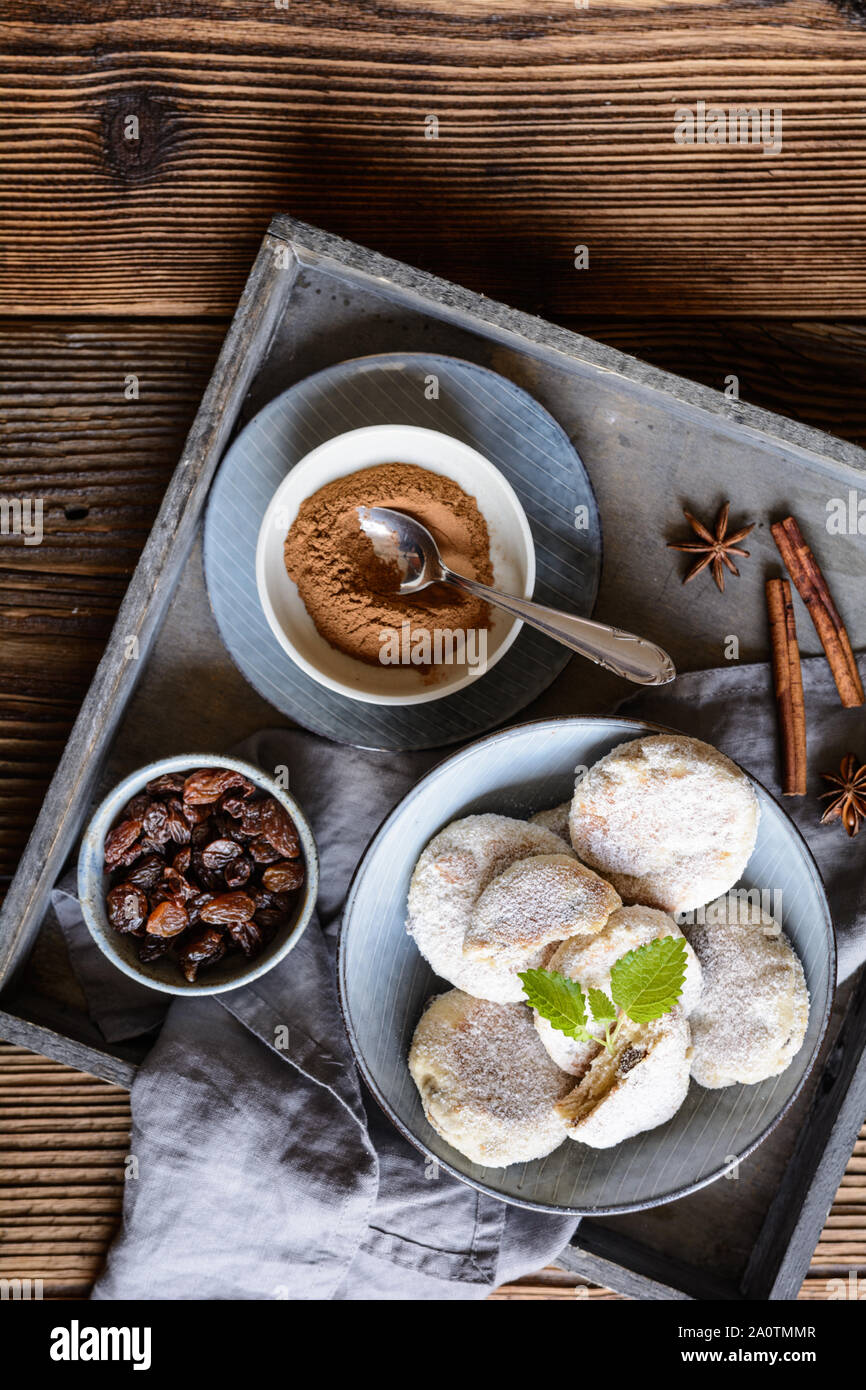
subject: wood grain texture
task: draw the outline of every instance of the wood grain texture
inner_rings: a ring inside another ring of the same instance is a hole
[[[583,316],[565,325],[664,369],[722,391],[733,375],[740,399],[866,446],[866,323],[767,319],[708,318],[698,321],[672,317],[641,320],[610,317]]]
[[[0,535],[0,758],[0,886],[11,877],[102,650],[212,368],[224,331],[224,324],[140,324],[124,334],[116,323],[28,324],[13,320],[0,325],[0,498],[26,497],[43,501],[44,543],[28,547],[19,535]],[[129,374],[138,377],[139,399],[124,399],[124,381]]]
[[[12,874],[96,664],[212,368],[227,325],[225,321],[23,320],[0,320],[0,498],[27,497],[43,500],[45,539],[41,546],[24,546],[20,537],[0,534],[0,759],[0,887]],[[580,316],[566,325],[719,389],[731,372],[739,377],[741,397],[866,444],[866,324],[791,323],[721,320],[696,324],[682,317],[645,321]],[[124,398],[125,380],[132,374],[138,379],[138,400]]]
[[[105,1250],[119,1222],[130,1122],[127,1092],[7,1044],[0,1044],[0,1279],[41,1280],[45,1298],[86,1298],[104,1259]]]
[[[0,754],[5,762],[0,787],[0,868],[8,875],[14,867],[92,670],[214,360],[225,328],[224,322],[12,320],[0,325],[0,404],[6,453],[0,477],[0,495],[38,495],[46,498],[46,547],[24,547],[14,538],[0,538]],[[85,1296],[118,1220],[128,1115],[125,1093],[15,1048],[1,1048],[0,1056],[10,1072],[0,1075],[0,1277],[43,1278],[46,1296]],[[863,325],[722,323],[696,325],[680,318],[654,322],[578,318],[571,325],[662,365],[719,386],[719,374],[739,370],[742,395],[820,425],[866,441]],[[839,1282],[851,1267],[866,1270],[866,1135],[846,1174],[801,1297],[839,1297]],[[560,1271],[532,1277],[493,1296],[518,1301],[615,1297],[593,1288],[583,1293]],[[138,402],[123,399],[123,379],[130,370],[141,379]]]
[[[126,1091],[0,1042],[0,1279],[41,1279],[45,1298],[85,1298],[101,1268],[106,1250],[119,1222],[130,1123],[129,1098]],[[866,1133],[864,1129],[800,1295],[801,1299],[844,1298],[850,1270],[866,1271]],[[574,1276],[552,1267],[500,1288],[490,1297],[496,1301],[591,1301],[617,1299],[611,1291],[585,1285]]]
[[[81,829],[71,812],[71,789],[84,807],[96,790],[101,760],[118,726],[124,706],[147,662],[158,625],[198,533],[208,490],[259,362],[282,309],[282,271],[275,260],[273,239],[265,237],[241,296],[201,402],[120,607],[119,612],[37,818],[3,906],[4,931],[0,943],[0,979],[7,980],[20,952],[34,941],[42,925],[49,896]]]
[[[864,17],[861,8],[823,0],[632,0],[630,4],[506,1],[493,7],[484,0],[397,0],[360,6],[347,0],[294,0],[283,10],[269,0],[58,0],[52,4],[7,0],[0,32],[0,97],[4,110],[0,306],[12,313],[225,314],[232,309],[269,216],[278,208],[504,300],[555,318],[574,313],[796,314],[849,316],[866,313]],[[722,106],[782,107],[783,149],[773,157],[757,146],[676,144],[673,112],[701,101]],[[589,270],[574,269],[576,245],[589,247]],[[427,117],[438,120],[438,139],[425,139]],[[127,139],[129,116],[138,120],[137,138]]]

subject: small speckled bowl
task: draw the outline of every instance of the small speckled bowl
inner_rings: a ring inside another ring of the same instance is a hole
[[[244,761],[225,756],[208,754],[186,754],[159,760],[128,776],[106,797],[90,821],[82,841],[78,864],[78,892],[84,919],[98,947],[123,973],[155,990],[178,995],[210,995],[237,988],[265,974],[293,949],[309,922],[316,903],[318,884],[318,855],[310,825],[294,798],[256,767]],[[281,929],[260,955],[249,961],[241,952],[231,952],[215,965],[202,970],[199,982],[187,982],[173,956],[146,965],[140,961],[137,952],[137,938],[120,935],[108,922],[105,905],[108,877],[104,870],[104,840],[125,804],[155,778],[164,774],[212,767],[237,770],[282,804],[296,825],[306,866],[306,878],[294,918]]]

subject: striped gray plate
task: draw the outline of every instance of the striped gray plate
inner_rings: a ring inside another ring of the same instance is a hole
[[[518,493],[533,533],[537,564],[536,600],[588,616],[594,605],[601,567],[601,531],[591,483],[571,442],[556,421],[525,391],[488,369],[441,355],[397,353],[343,362],[307,378],[273,400],[254,417],[228,449],[211,490],[205,524],[204,559],[208,593],[222,638],[235,663],[263,697],[296,722],[336,741],[389,750],[435,747],[471,738],[507,721],[551,684],[570,658],[567,649],[525,626],[505,658],[470,687],[438,701],[403,708],[361,703],[327,690],[301,671],[275,641],[259,603],[255,578],[255,552],[261,522],[268,503],[287,472],[316,446],[343,432],[380,423],[410,424],[444,432],[472,446],[500,469]],[[575,528],[577,507],[586,507],[587,527]],[[438,383],[438,398],[429,400],[432,378]]]
[[[406,1062],[413,1032],[428,997],[443,988],[405,930],[406,898],[412,867],[425,844],[445,823],[468,814],[494,811],[522,818],[571,797],[576,765],[589,765],[624,740],[660,731],[658,726],[620,718],[566,718],[525,724],[488,736],[455,754],[422,779],[383,823],[358,868],[346,905],[339,946],[339,985],[345,1021],[358,1064],[375,1097],[406,1137],[455,1175],[491,1195],[533,1208],[578,1214],[611,1214],[640,1209],[679,1198],[721,1176],[768,1135],[797,1095],[816,1056],[832,1004],[835,975],[835,940],[819,870],[795,826],[772,796],[755,781],[761,812],[757,844],[740,886],[781,892],[783,925],[802,962],[811,999],[808,1033],[798,1054],[786,1072],[757,1085],[705,1090],[692,1081],[685,1103],[670,1122],[611,1149],[598,1150],[567,1140],[546,1159],[493,1171],[471,1163],[441,1139],[427,1122]]]

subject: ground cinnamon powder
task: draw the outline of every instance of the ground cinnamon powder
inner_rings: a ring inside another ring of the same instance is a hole
[[[427,526],[435,538],[446,565],[485,584],[493,584],[488,528],[475,500],[450,479],[413,465],[396,462],[368,468],[329,483],[303,502],[287,536],[284,549],[285,565],[319,633],[335,648],[365,662],[379,665],[383,631],[398,630],[408,621],[413,638],[419,631],[487,629],[490,618],[488,605],[447,585],[436,585],[404,598],[390,593],[392,578],[386,565],[376,559],[371,543],[360,528],[357,506],[382,506],[404,511]]]

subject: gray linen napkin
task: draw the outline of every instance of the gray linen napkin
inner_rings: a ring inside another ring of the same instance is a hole
[[[360,1089],[339,1014],[333,975],[334,924],[357,859],[378,822],[439,755],[381,755],[338,747],[297,731],[266,731],[236,750],[265,768],[290,766],[292,786],[312,820],[323,862],[319,917],[287,960],[254,984],[211,999],[173,1001],[168,1008],[114,970],[89,940],[69,884],[55,895],[55,907],[95,1021],[113,1038],[130,1037],[164,1025],[133,1086],[132,1168],[125,1192],[124,1221],[94,1298],[253,1299],[257,1298],[436,1299],[483,1297],[492,1286],[545,1264],[569,1241],[576,1222],[527,1212],[487,1198],[426,1164]],[[827,882],[840,944],[840,978],[854,971],[866,955],[866,889],[863,844],[848,841],[838,825],[818,825],[819,771],[835,767],[844,752],[866,745],[864,711],[842,711],[823,657],[804,662],[811,772],[808,797],[784,802],[809,841]],[[761,664],[686,675],[668,689],[641,693],[621,706],[624,711],[715,742],[774,790],[778,785],[775,718],[769,669]]]
[[[93,1295],[94,1299],[478,1299],[500,1283],[549,1263],[571,1238],[576,1221],[507,1207],[450,1177],[405,1141],[361,1089],[339,1012],[333,965],[336,918],[360,853],[381,819],[440,754],[383,755],[344,748],[296,731],[265,731],[234,751],[266,769],[289,766],[292,786],[312,822],[321,858],[320,912],[289,957],[255,983],[210,999],[174,999],[164,1010],[162,1029],[132,1086],[133,1127],[123,1224]],[[114,1039],[142,1034],[154,1027],[154,994],[119,975],[89,941],[70,883],[55,893],[55,908],[94,1019]]]

